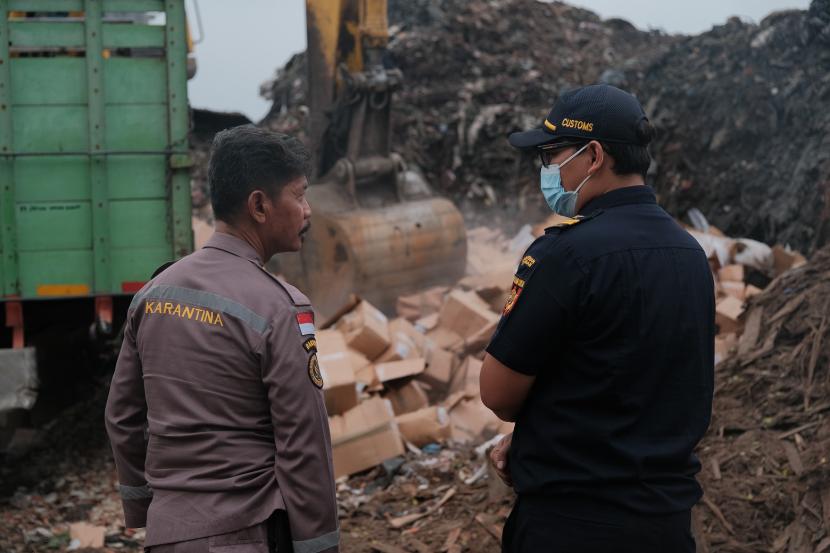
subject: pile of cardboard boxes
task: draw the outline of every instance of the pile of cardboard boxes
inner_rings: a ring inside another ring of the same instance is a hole
[[[356,297],[317,331],[318,360],[324,383],[323,389],[329,414],[336,477],[352,474],[374,466],[407,450],[450,439],[465,442],[483,440],[512,429],[512,425],[503,423],[484,406],[479,396],[479,377],[484,350],[499,320],[495,305],[505,300],[509,278],[502,282],[464,281],[455,289],[435,288],[399,299],[397,318],[390,319],[367,301]]]
[[[468,276],[452,288],[435,288],[397,299],[397,317],[391,319],[369,303],[356,297],[325,323],[317,334],[318,357],[330,421],[336,477],[363,471],[413,448],[444,441],[479,442],[512,430],[512,424],[502,422],[480,401],[479,376],[485,348],[497,325],[518,262],[524,249],[551,221],[536,226],[523,228],[513,239],[507,239],[498,230],[479,228],[468,231]],[[746,300],[759,292],[769,279],[805,262],[804,256],[780,246],[770,247],[757,241],[728,238],[712,226],[705,232],[688,229],[704,249],[710,261],[717,292],[716,321],[719,330],[715,341],[716,363],[725,359],[736,346],[744,325],[743,316]]]

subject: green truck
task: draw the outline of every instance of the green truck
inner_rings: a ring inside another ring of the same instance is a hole
[[[12,409],[29,409],[35,401],[37,385],[37,353],[34,333],[49,326],[50,320],[70,319],[106,330],[121,321],[130,295],[137,291],[160,264],[190,253],[193,247],[188,152],[189,110],[187,95],[189,37],[183,0],[0,0],[0,254],[0,279],[3,307],[0,311],[0,416]]]

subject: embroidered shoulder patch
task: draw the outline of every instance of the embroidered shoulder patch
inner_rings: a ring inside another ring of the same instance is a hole
[[[306,352],[311,353],[317,353],[317,343],[316,338],[310,338],[303,343],[303,346]]]
[[[308,364],[308,373],[312,383],[318,388],[322,388],[324,384],[320,369],[317,354],[316,352],[310,356]]]
[[[513,283],[509,296],[502,313],[502,316],[507,316],[511,312],[523,290],[524,289],[525,281],[514,276]]]

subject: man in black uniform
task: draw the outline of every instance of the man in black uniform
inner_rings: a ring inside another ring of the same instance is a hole
[[[542,161],[541,188],[548,205],[562,217],[526,251],[514,278],[512,291],[481,370],[481,393],[484,403],[503,419],[516,422],[515,432],[498,446],[490,457],[519,495],[504,530],[503,552],[603,553],[626,552],[694,553],[695,545],[690,530],[690,510],[703,493],[695,477],[701,466],[693,451],[709,425],[713,387],[714,345],[714,284],[706,257],[698,243],[658,206],[653,191],[642,182],[650,162],[647,146],[654,132],[638,101],[631,94],[607,85],[594,85],[563,93],[541,128],[510,135],[510,144],[520,149],[537,149]]]

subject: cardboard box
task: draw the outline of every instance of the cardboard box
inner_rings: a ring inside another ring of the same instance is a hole
[[[408,320],[400,317],[389,322],[389,332],[392,339],[397,335],[405,335],[412,341],[422,354],[426,340],[425,332],[420,331],[415,325]]]
[[[734,297],[740,300],[744,300],[747,287],[743,282],[729,281],[721,281],[719,284],[721,290],[725,295]]]
[[[501,432],[504,423],[491,411],[484,405],[479,397],[458,401],[449,412],[452,429],[452,438],[462,442],[477,442],[489,439]]]
[[[427,395],[418,382],[410,379],[400,384],[390,384],[383,398],[390,400],[393,410],[396,415],[401,415],[422,409],[429,406],[429,403]]]
[[[450,352],[440,348],[432,342],[428,342],[425,351],[425,361],[426,365],[424,371],[417,379],[426,381],[435,386],[444,388],[444,390],[448,390],[450,384],[456,367],[456,357]]]
[[[459,282],[459,286],[464,289],[473,291],[488,305],[490,309],[497,313],[501,312],[508,298],[511,286],[513,275],[513,270],[508,271],[500,271],[466,277]]]
[[[405,296],[401,296],[397,299],[396,310],[398,316],[410,321],[414,321],[425,316],[439,311],[443,303],[444,296],[449,289],[446,287],[434,287],[419,293]]]
[[[727,333],[725,334],[721,334],[715,337],[715,365],[720,363],[731,355],[732,350],[737,347],[739,341],[735,333]]]
[[[451,435],[451,429],[449,416],[445,408],[437,406],[425,408],[395,417],[402,437],[407,441],[418,447],[422,447],[430,443],[446,441]]]
[[[372,398],[341,415],[329,418],[329,422],[332,444],[334,472],[335,478],[356,473],[375,466],[386,460],[404,454],[404,449],[399,431],[390,403],[384,399]]]
[[[380,382],[384,383],[403,378],[416,375],[424,372],[425,366],[425,360],[421,358],[375,364],[374,369]]]
[[[481,369],[483,362],[471,356],[467,356],[455,372],[450,387],[449,393],[462,392],[469,397],[480,397],[480,377]]]
[[[743,312],[743,302],[739,299],[731,296],[727,296],[717,302],[716,309],[716,323],[719,329],[719,333],[740,333],[741,326],[740,317]]]
[[[799,253],[776,244],[772,249],[773,255],[775,276],[777,276],[791,268],[793,268],[806,264],[806,258]]]
[[[484,350],[490,342],[498,325],[499,319],[497,319],[481,329],[479,332],[466,339],[460,352],[463,354],[472,354],[480,352]]]
[[[464,341],[463,337],[454,331],[441,325],[427,332],[425,337],[438,347],[447,350],[452,350],[460,348],[463,346]]]
[[[355,376],[359,385],[365,386],[366,391],[371,392],[381,392],[384,388],[376,373],[374,365],[370,364],[356,372]]]
[[[728,281],[744,283],[745,273],[744,266],[737,264],[731,264],[720,268],[718,272],[718,277],[721,282]]]
[[[759,294],[763,291],[761,289],[751,284],[746,286],[744,296],[745,299],[749,299],[749,298]]]
[[[390,345],[387,349],[381,356],[377,358],[376,362],[383,362],[394,361],[423,357],[422,346],[425,336],[417,331],[413,325],[404,319],[399,318],[389,325]]]
[[[326,407],[329,414],[340,414],[352,408],[358,404],[358,399],[355,374],[344,338],[341,333],[335,330],[321,330],[316,332],[317,348],[317,354],[323,385]]]
[[[438,326],[439,320],[439,313],[433,313],[433,314],[423,317],[417,320],[414,324],[417,330],[421,332],[426,333],[432,330]]]
[[[379,310],[364,300],[360,300],[352,310],[342,316],[336,323],[336,328],[344,334],[347,344],[354,349],[365,355],[368,359],[373,360],[380,356],[390,345],[387,317]]]
[[[475,335],[483,329],[495,322],[497,323],[499,318],[479,296],[472,292],[466,292],[455,290],[449,294],[439,316],[439,328],[443,328],[453,332],[466,339]]]
[[[367,366],[371,365],[371,361],[365,356],[363,354],[352,348],[348,348],[348,353],[351,364],[353,369],[356,374]]]

